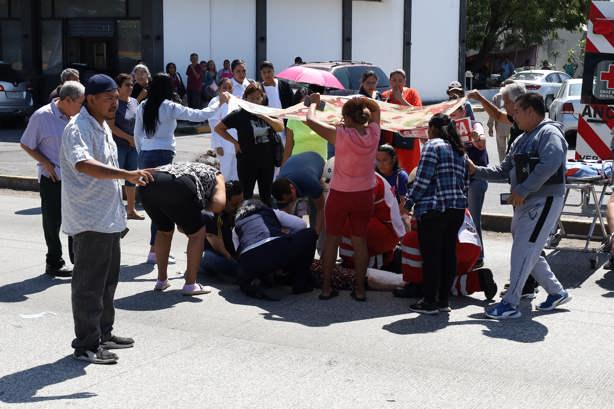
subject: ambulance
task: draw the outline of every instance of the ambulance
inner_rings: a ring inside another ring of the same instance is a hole
[[[612,137],[614,130],[614,1],[591,1],[589,10],[581,100],[581,109],[578,124],[576,159],[581,160],[612,160]]]

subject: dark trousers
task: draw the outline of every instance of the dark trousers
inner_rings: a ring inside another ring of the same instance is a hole
[[[173,151],[167,150],[152,150],[148,151],[141,151],[138,158],[139,168],[142,169],[153,168],[164,165],[171,164],[173,161],[175,154]],[[157,229],[154,223],[151,223],[150,228],[150,245],[153,246],[154,245],[157,232]]]
[[[72,342],[72,347],[78,351],[87,350],[96,350],[101,342],[110,338],[113,327],[115,312],[113,302],[119,276],[120,266],[120,233],[101,233],[88,231],[74,235],[74,242],[75,262],[71,284],[72,296],[72,307],[76,338]]]
[[[65,265],[60,238],[61,216],[61,182],[53,182],[49,177],[41,176],[40,183],[40,191],[43,228],[45,240],[47,247],[46,262],[47,266],[53,269],[60,268]],[[72,252],[72,239],[69,235],[68,244],[70,262],[74,262],[74,258]]]
[[[313,229],[307,228],[271,241],[246,252],[239,257],[239,276],[238,281],[242,291],[249,291],[252,280],[265,276],[278,270],[282,270],[291,276],[291,284],[294,291],[300,291],[312,286],[310,268],[314,257],[317,235]]]
[[[193,91],[188,90],[187,93],[187,99],[188,105],[190,108],[197,109],[201,109],[202,107],[202,99],[201,90],[197,90]]]
[[[244,192],[244,199],[252,199],[256,181],[258,184],[258,188],[260,200],[268,206],[272,206],[271,196],[272,192],[272,186],[275,168],[274,167],[272,158],[263,157],[257,160],[249,160],[238,157],[237,164],[237,168],[239,180]]]
[[[464,209],[448,209],[444,212],[431,211],[421,216],[418,222],[418,232],[420,240],[420,249],[422,256],[424,277],[423,288],[424,298],[427,303],[434,304],[438,301],[446,304],[449,298],[451,285],[456,272],[456,244],[459,230],[464,220]]]

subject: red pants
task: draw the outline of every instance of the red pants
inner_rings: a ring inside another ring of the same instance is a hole
[[[379,268],[391,262],[393,258],[393,252],[399,240],[391,224],[383,222],[376,218],[372,217],[369,221],[367,228],[367,246],[370,259],[368,266],[370,267]],[[350,236],[350,226],[346,224],[344,231],[339,251],[345,267],[353,268],[353,256],[354,254]]]

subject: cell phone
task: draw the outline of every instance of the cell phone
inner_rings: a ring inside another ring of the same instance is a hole
[[[503,205],[507,205],[511,204],[507,201],[509,201],[511,197],[511,193],[501,193],[500,196],[500,204]]]
[[[316,108],[316,109],[320,111],[324,111],[326,103],[325,101],[321,100]],[[304,105],[308,107],[312,104],[311,103],[309,97],[310,96],[307,96],[304,101]]]

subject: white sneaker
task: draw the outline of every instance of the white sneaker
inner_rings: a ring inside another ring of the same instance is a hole
[[[156,253],[154,252],[150,252],[147,257],[146,263],[149,264],[156,264],[157,262]],[[169,255],[168,260],[168,264],[176,264],[176,259],[173,255]]]
[[[154,291],[163,291],[170,287],[171,285],[169,281],[168,280],[160,281],[162,280],[157,280],[154,289]]]

